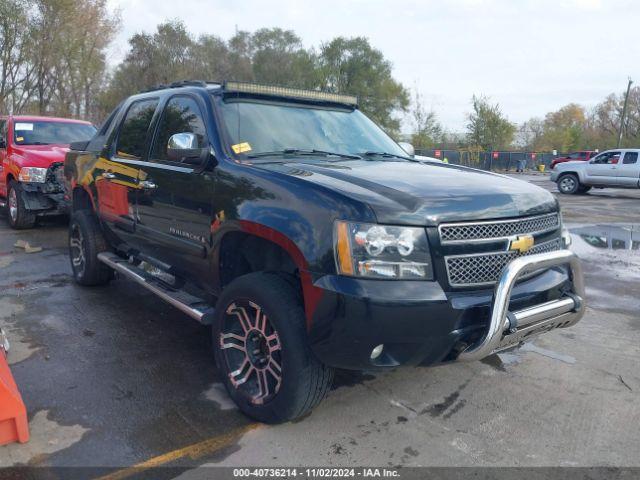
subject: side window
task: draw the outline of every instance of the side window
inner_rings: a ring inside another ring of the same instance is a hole
[[[626,152],[623,159],[623,164],[633,164],[637,163],[638,157],[638,152]]]
[[[136,102],[130,106],[120,127],[116,148],[117,155],[121,157],[139,159],[144,156],[144,149],[149,128],[152,118],[158,104],[158,99],[150,99]]]
[[[1,148],[6,148],[7,132],[7,120],[3,119],[0,119],[0,144],[4,146]]]
[[[578,153],[572,153],[567,156],[567,158],[574,160],[572,159],[578,159],[580,156],[580,154]]]
[[[620,152],[606,152],[599,155],[594,159],[594,163],[599,164],[618,164],[621,154]]]
[[[192,133],[196,135],[198,143],[197,148],[202,148],[206,146],[206,131],[200,109],[197,103],[193,98],[185,96],[177,96],[170,99],[165,108],[158,127],[157,133],[152,152],[152,158],[160,160],[168,160],[167,151],[167,145],[170,137],[175,134],[182,133]]]

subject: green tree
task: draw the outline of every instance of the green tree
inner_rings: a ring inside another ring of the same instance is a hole
[[[485,150],[496,149],[501,149],[509,147],[513,141],[516,130],[516,126],[507,119],[502,113],[498,104],[491,104],[488,98],[482,96],[477,98],[474,94],[472,98],[472,103],[473,111],[467,117],[467,130],[468,140],[471,145],[483,147]]]
[[[29,80],[33,68],[29,63],[28,53],[31,47],[30,36],[32,27],[28,13],[32,5],[30,1],[2,0],[0,4],[0,111],[5,112],[10,111],[20,104],[19,98],[25,85]]]
[[[399,135],[400,121],[396,114],[407,110],[409,103],[409,96],[406,88],[392,77],[392,65],[384,56],[382,52],[372,47],[367,39],[363,37],[349,38],[339,37],[320,47],[319,61],[321,80],[321,88],[334,92],[347,93],[358,95],[362,111],[368,115],[392,135]]]
[[[256,82],[262,83],[303,88],[314,88],[319,84],[314,52],[305,50],[300,39],[293,31],[276,28],[268,29],[264,28],[257,31],[251,36],[253,76]]]
[[[420,149],[429,148],[442,141],[443,137],[443,129],[437,118],[436,113],[432,110],[427,110],[424,105],[422,98],[419,92],[415,91],[411,111],[411,115],[414,126],[414,131],[411,137],[411,142],[415,148]]]
[[[586,115],[585,110],[582,106],[572,103],[563,107],[557,111],[548,113],[545,117],[544,124],[544,136],[543,147],[548,150],[556,150],[564,152],[580,149],[584,147],[584,133],[586,125]]]

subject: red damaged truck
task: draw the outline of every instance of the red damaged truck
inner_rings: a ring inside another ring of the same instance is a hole
[[[63,178],[63,163],[71,142],[90,140],[96,130],[92,124],[84,121],[59,118],[31,116],[1,116],[0,121],[0,208],[6,208],[7,216],[10,226],[16,229],[30,228],[34,225],[38,216],[62,214],[67,212],[68,201],[65,197]]]

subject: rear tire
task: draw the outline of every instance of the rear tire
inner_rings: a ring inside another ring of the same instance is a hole
[[[245,275],[236,279],[225,288],[217,303],[213,330],[213,343],[216,362],[226,388],[229,394],[241,410],[248,416],[265,423],[281,423],[301,417],[314,408],[327,395],[333,380],[333,369],[322,364],[311,351],[307,335],[304,310],[296,290],[285,280],[276,274],[259,272]]]
[[[23,189],[21,184],[14,180],[10,180],[7,191],[7,215],[10,227],[17,230],[32,228],[36,222],[36,214],[33,212],[27,209],[22,197]]]
[[[564,174],[558,178],[557,182],[557,186],[560,193],[565,194],[574,194],[578,192],[580,185],[577,175],[573,174]]]
[[[107,284],[113,277],[113,271],[103,263],[99,261],[97,257],[99,253],[109,251],[108,245],[101,230],[97,219],[91,211],[81,210],[72,214],[69,225],[69,252],[72,269],[75,281],[80,285],[91,286]]]

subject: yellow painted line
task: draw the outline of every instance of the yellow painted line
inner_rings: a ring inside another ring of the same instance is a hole
[[[121,480],[149,469],[167,464],[185,457],[196,459],[206,455],[210,455],[228,446],[234,442],[244,434],[261,426],[262,424],[253,423],[230,431],[221,435],[157,456],[145,461],[98,478],[97,480]]]

